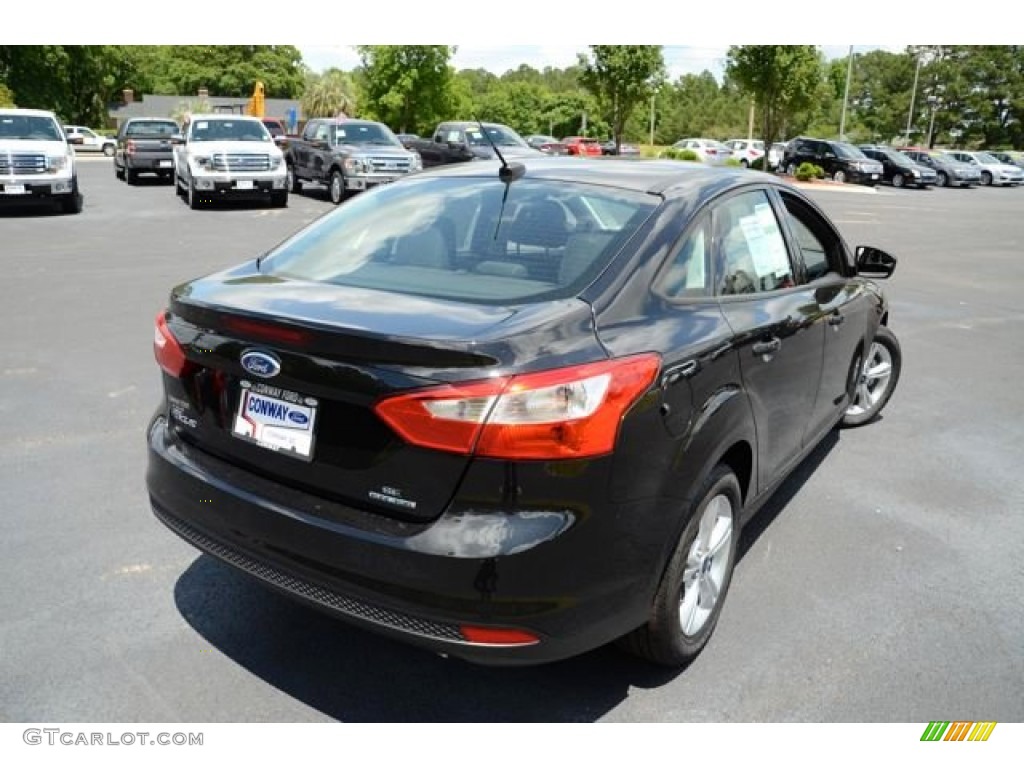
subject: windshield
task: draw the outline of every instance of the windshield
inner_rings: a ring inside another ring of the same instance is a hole
[[[272,122],[265,122],[263,123],[272,137],[282,136],[286,135],[285,132],[279,123],[271,121]]]
[[[64,137],[55,121],[51,118],[44,116],[18,115],[0,115],[0,139],[7,140],[15,140],[62,141]]]
[[[401,146],[401,142],[391,132],[386,126],[371,123],[365,124],[343,123],[335,126],[335,144],[361,144]]]
[[[272,138],[264,125],[257,120],[217,119],[201,119],[193,123],[190,135],[190,139],[197,142],[208,141],[238,141],[271,142]]]
[[[978,152],[974,154],[974,156],[978,162],[984,164],[1000,164],[999,160],[990,154],[985,152]]]
[[[499,146],[517,146],[522,147],[527,146],[525,142],[507,127],[496,125],[485,125],[485,130],[493,143]],[[473,146],[490,146],[488,141],[478,127],[468,127],[465,132],[468,143]]]
[[[866,155],[855,146],[841,142],[834,142],[832,145],[838,157],[846,159],[868,159]]]
[[[172,121],[158,121],[146,120],[144,121],[132,121],[126,126],[125,135],[135,137],[149,136],[156,137],[168,137],[179,133],[179,128],[177,124]]]
[[[262,263],[261,270],[275,276],[465,302],[508,305],[572,297],[593,281],[658,204],[653,196],[601,186],[542,180],[521,179],[506,186],[494,174],[483,178],[451,177],[410,178],[361,194],[275,249]]]
[[[884,149],[880,152],[891,161],[895,165],[903,167],[912,167],[915,163],[910,158],[903,154],[890,149]]]

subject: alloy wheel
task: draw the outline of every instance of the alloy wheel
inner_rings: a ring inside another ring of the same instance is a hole
[[[685,565],[679,607],[680,626],[684,635],[691,637],[699,633],[708,620],[715,608],[730,570],[732,549],[731,542],[734,531],[732,503],[727,495],[719,494],[711,499],[702,514],[697,534],[690,548]]]
[[[893,367],[891,354],[888,348],[877,341],[873,342],[863,363],[854,390],[854,394],[846,413],[850,416],[857,416],[871,409],[884,398],[889,388]]]

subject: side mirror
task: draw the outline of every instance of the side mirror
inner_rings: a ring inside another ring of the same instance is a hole
[[[897,259],[883,250],[869,246],[857,246],[855,253],[855,262],[858,274],[869,278],[886,279],[892,275],[896,267]]]

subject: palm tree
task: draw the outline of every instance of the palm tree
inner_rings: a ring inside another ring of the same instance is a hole
[[[354,115],[356,108],[355,85],[350,75],[338,69],[330,69],[320,75],[312,75],[307,81],[306,88],[300,101],[305,118],[324,117],[334,117],[342,114],[350,116]]]

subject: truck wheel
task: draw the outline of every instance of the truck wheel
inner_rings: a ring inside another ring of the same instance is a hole
[[[336,205],[340,204],[345,198],[345,189],[343,176],[339,170],[335,169],[331,173],[329,180],[329,196],[332,203]]]
[[[288,194],[287,190],[282,192],[271,192],[271,206],[275,208],[283,208],[288,206]]]
[[[131,169],[126,166],[124,170],[124,174],[125,180],[129,185],[133,185],[137,183],[138,179],[138,174],[135,170]]]
[[[114,170],[115,178],[124,182],[125,178],[125,172],[124,168],[120,168],[115,161],[114,164]]]
[[[61,211],[66,214],[77,214],[82,211],[84,201],[77,184],[77,177],[72,180],[72,190],[71,194],[63,198],[60,203]]]
[[[287,165],[286,188],[289,189],[292,193],[299,194],[302,190],[302,183],[295,173],[293,165],[289,164]]]
[[[198,210],[201,206],[202,200],[195,187],[194,181],[190,180],[187,189],[187,200],[189,207],[193,210]]]
[[[102,151],[104,155],[108,157],[112,157],[115,153],[115,145],[111,144],[107,144],[103,146]]]

